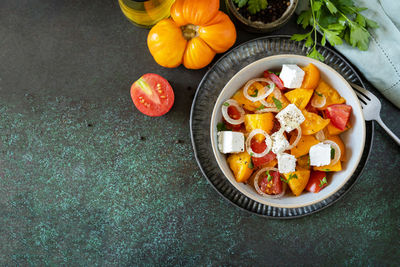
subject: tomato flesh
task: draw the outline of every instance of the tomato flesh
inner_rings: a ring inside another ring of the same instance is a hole
[[[335,105],[331,105],[326,108],[326,117],[330,119],[332,124],[337,128],[344,131],[349,120],[351,114],[352,108],[350,105],[342,104],[333,104]]]
[[[227,112],[228,112],[228,116],[235,120],[239,119],[241,115],[237,108],[233,106],[229,106]],[[241,129],[242,128],[242,124],[234,125],[229,123],[224,120],[224,122],[228,129],[231,129],[237,131]]]
[[[282,181],[281,181],[279,172],[275,171],[269,171],[269,172],[272,177],[271,181],[268,181],[268,176],[266,173],[259,183],[259,187],[261,191],[267,194],[272,195],[280,194],[282,191]]]
[[[277,157],[276,156],[271,150],[269,153],[262,157],[257,157],[259,158],[253,157],[252,158],[252,159],[254,167],[258,167],[263,165],[275,159]],[[259,142],[253,138],[251,142],[251,146],[252,150],[256,153],[262,153],[266,148],[267,147],[265,141]]]
[[[139,111],[146,115],[154,117],[161,116],[165,114],[172,108],[174,101],[174,93],[172,88],[168,81],[159,75],[151,73],[145,74],[139,79],[132,84],[130,93],[134,104]]]
[[[306,188],[307,191],[315,193],[321,192],[319,191],[328,185],[327,184],[322,181],[325,176],[325,180],[326,178],[326,172],[322,171],[312,171],[308,182]]]
[[[264,74],[264,78],[268,78],[273,82],[274,82],[277,87],[281,90],[285,89],[283,82],[276,74],[272,73],[267,70],[265,70],[263,76]]]

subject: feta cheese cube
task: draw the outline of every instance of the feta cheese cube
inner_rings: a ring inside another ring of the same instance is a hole
[[[285,130],[287,132],[289,132],[298,127],[299,127],[302,122],[304,122],[305,118],[300,109],[299,110],[295,104],[289,104],[288,106],[279,112],[276,116],[281,125]]]
[[[271,135],[271,138],[273,142],[272,147],[272,152],[276,154],[278,154],[284,152],[290,144],[283,134],[283,132],[282,131],[278,131]]]
[[[285,87],[288,88],[297,88],[301,87],[304,77],[305,73],[301,68],[294,64],[283,64],[281,72],[279,76],[283,82]]]
[[[331,161],[331,145],[322,143],[320,143],[311,147],[309,152],[310,158],[310,166],[315,166],[319,167],[322,166],[329,165]]]
[[[218,147],[221,153],[235,153],[244,152],[245,143],[244,134],[240,132],[228,131],[222,131],[218,132]]]
[[[295,156],[286,153],[282,153],[277,155],[278,163],[278,169],[280,173],[287,173],[294,172],[295,170],[296,164],[296,160]]]

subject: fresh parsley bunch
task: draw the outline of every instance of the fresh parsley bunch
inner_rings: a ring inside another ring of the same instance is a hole
[[[359,13],[368,8],[355,7],[353,0],[310,0],[310,8],[302,12],[297,19],[297,23],[302,25],[304,29],[311,25],[312,28],[310,32],[303,34],[294,34],[290,39],[297,41],[305,40],[305,46],[312,47],[307,56],[319,60],[323,61],[324,57],[316,50],[317,36],[317,30],[322,34],[321,45],[325,46],[327,40],[333,46],[342,44],[343,40],[352,46],[364,51],[368,49],[371,35],[368,31],[369,28],[377,28],[378,24],[374,21],[367,18]]]
[[[240,8],[246,5],[248,6],[247,8],[250,13],[253,14],[254,14],[262,10],[266,9],[268,4],[267,0],[233,0],[238,6]]]

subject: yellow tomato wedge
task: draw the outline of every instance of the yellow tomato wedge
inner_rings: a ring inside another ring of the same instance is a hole
[[[308,182],[310,176],[310,172],[309,170],[305,170],[301,169],[303,170],[298,170],[294,172],[284,174],[286,180],[289,180],[288,183],[289,186],[295,196],[299,196],[305,188]]]
[[[340,94],[333,88],[325,82],[321,80],[318,85],[318,86],[315,90],[315,91],[317,95],[312,97],[319,97],[318,94],[325,96],[326,100],[326,102],[324,106],[317,109],[324,110],[325,110],[327,106],[334,104],[341,104],[346,102],[346,100],[340,96]]]
[[[313,168],[314,170],[330,172],[334,172],[341,171],[342,169],[341,162],[340,160],[335,164],[333,165],[331,164],[323,166],[317,167],[314,166]]]
[[[311,63],[305,67],[301,68],[304,70],[305,74],[301,88],[310,89],[314,89],[317,87],[320,80],[320,73],[319,69],[313,64]]]
[[[323,129],[330,123],[330,119],[323,119],[322,117],[315,113],[309,112],[305,110],[301,110],[305,118],[305,121],[301,124],[302,134],[305,135],[310,135],[314,134]]]
[[[227,161],[235,177],[237,182],[244,182],[248,180],[251,175],[253,171],[253,170],[249,168],[249,165],[251,160],[251,156],[246,152],[241,152],[243,153],[232,154],[228,156]]]
[[[314,145],[318,144],[320,142],[312,135],[302,135],[297,145],[291,149],[291,154],[297,158],[298,158],[305,155],[309,153],[310,148]],[[291,145],[293,143],[296,138],[296,136],[294,135],[292,135],[290,141]]]
[[[251,101],[244,97],[243,93],[243,89],[239,89],[234,95],[232,98],[238,102],[243,108],[249,111],[255,111],[262,106],[260,102],[259,101],[255,102],[251,102]],[[250,90],[249,91],[250,93]]]
[[[270,134],[272,129],[274,125],[274,115],[271,113],[263,113],[261,114],[246,114],[245,117],[244,122],[246,130],[249,133],[255,129],[261,129]],[[265,137],[262,135],[256,135],[254,138],[259,142],[263,141]]]
[[[338,135],[346,131],[351,128],[350,120],[346,125],[345,129],[343,130],[341,130],[337,128],[331,123],[329,123],[327,127],[326,127],[329,134],[329,135],[334,136],[334,135]]]
[[[303,156],[302,156],[298,158],[297,159],[297,165],[299,169],[305,169],[309,170],[311,168],[310,165],[309,156],[308,154]]]
[[[283,109],[290,104],[290,103],[287,98],[283,95],[282,94],[280,98],[276,98],[273,93],[271,94],[266,98],[266,102],[271,103],[275,103],[273,99],[273,97],[277,99],[282,105],[282,109]]]
[[[300,88],[289,91],[283,95],[289,100],[289,101],[297,106],[300,110],[304,109],[307,105],[313,94],[313,90],[311,89],[307,89]]]

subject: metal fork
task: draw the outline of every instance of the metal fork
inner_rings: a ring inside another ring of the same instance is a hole
[[[352,86],[356,93],[360,101],[361,107],[362,107],[365,120],[369,120],[367,121],[373,120],[377,121],[384,130],[396,141],[399,146],[400,144],[400,140],[383,122],[380,116],[381,104],[381,103],[377,97],[369,91],[358,85],[350,82],[351,87]]]

